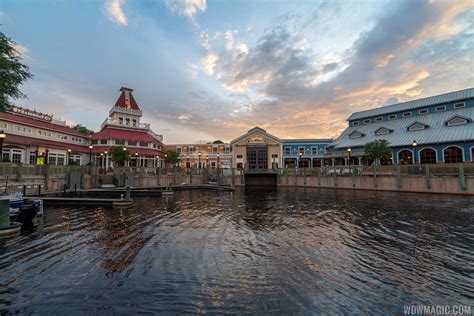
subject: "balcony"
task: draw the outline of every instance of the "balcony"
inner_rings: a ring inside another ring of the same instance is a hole
[[[150,129],[150,124],[142,123],[135,124],[135,125],[131,122],[128,124],[127,125],[125,121],[121,123],[120,122],[119,120],[113,120],[110,118],[106,118],[102,124],[101,123],[101,128],[105,127],[107,125],[119,126],[129,128],[146,130],[149,131]]]
[[[306,152],[300,157],[303,158],[322,158],[326,155],[325,151],[321,150],[320,150],[316,153],[318,154],[313,154],[310,152]],[[296,152],[294,151],[290,153],[283,152],[283,158],[298,158],[299,156],[299,152]]]

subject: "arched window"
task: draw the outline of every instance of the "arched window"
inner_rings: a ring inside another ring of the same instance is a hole
[[[398,155],[399,164],[413,164],[413,155],[411,151],[407,150],[403,150],[399,152]]]
[[[429,148],[425,148],[420,151],[420,163],[423,164],[435,164],[436,162],[436,151],[433,149]]]
[[[444,149],[444,159],[445,163],[458,163],[463,162],[462,148],[455,146],[451,146]]]

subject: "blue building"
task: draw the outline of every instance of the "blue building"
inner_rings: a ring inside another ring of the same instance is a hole
[[[294,139],[290,140],[283,140],[282,145],[282,150],[283,166],[285,167],[292,168],[298,166],[302,168],[307,168],[320,167],[324,165],[323,161],[327,147],[332,141],[332,139]]]
[[[359,165],[373,163],[365,158],[363,146],[367,143],[379,139],[387,140],[392,150],[392,158],[381,164],[402,164],[451,163],[468,162],[474,160],[474,88],[471,88],[444,94],[354,113],[348,118],[348,126],[337,139],[328,146],[328,151],[325,156],[332,165]]]

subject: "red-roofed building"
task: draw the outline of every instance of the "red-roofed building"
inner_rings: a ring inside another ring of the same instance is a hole
[[[162,136],[154,133],[151,129],[149,124],[141,123],[142,112],[139,107],[132,94],[133,89],[122,87],[120,90],[120,95],[115,104],[109,112],[109,117],[105,119],[101,126],[101,130],[91,136],[95,162],[106,168],[113,166],[108,156],[104,154],[114,147],[118,146],[126,148],[131,156],[130,166],[149,167],[158,167],[160,163],[161,150],[162,144]]]
[[[39,164],[66,165],[68,161],[83,165],[89,163],[89,147],[90,141],[88,135],[83,134],[67,126],[66,122],[55,119],[50,115],[16,106],[10,108],[7,112],[0,112],[0,129],[5,135],[1,157],[3,161],[10,161],[14,163],[33,164]]]

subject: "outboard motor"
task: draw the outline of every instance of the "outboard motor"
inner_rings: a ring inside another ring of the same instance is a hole
[[[33,230],[37,224],[36,222],[36,218],[38,211],[38,204],[31,200],[24,200],[20,207],[17,219],[17,221],[22,223],[23,224],[22,229],[29,230]]]

